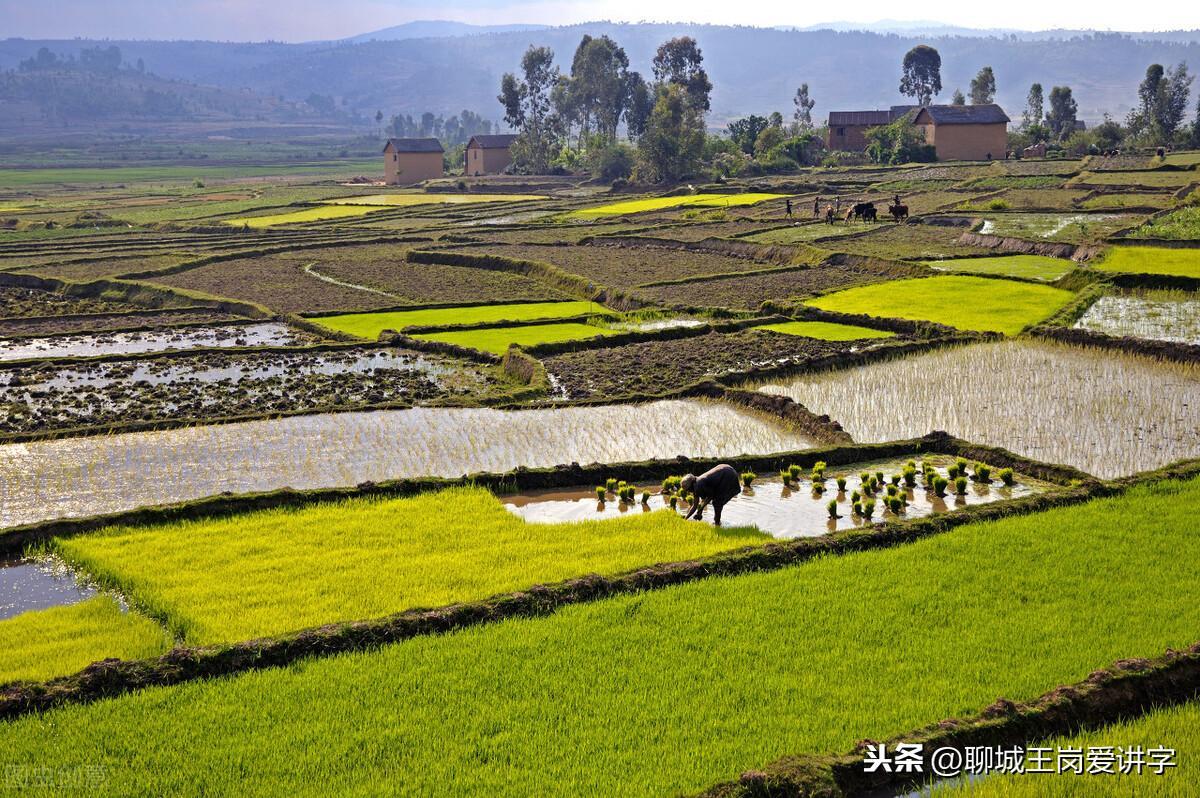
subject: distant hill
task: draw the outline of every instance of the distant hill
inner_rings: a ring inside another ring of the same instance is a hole
[[[1018,119],[1030,83],[1072,86],[1082,119],[1095,122],[1106,112],[1122,118],[1136,98],[1136,89],[1148,64],[1186,62],[1200,72],[1200,32],[1136,34],[1057,32],[1025,33],[983,31],[928,33],[774,29],[714,25],[600,22],[562,27],[519,26],[519,30],[499,30],[442,22],[422,22],[389,28],[338,42],[282,43],[33,41],[16,39],[0,41],[0,69],[11,69],[44,46],[66,54],[94,44],[119,45],[127,64],[143,58],[146,68],[167,79],[235,92],[278,105],[280,114],[315,95],[332,100],[338,117],[375,130],[374,113],[415,115],[425,112],[448,115],[467,109],[497,121],[501,113],[496,97],[502,73],[515,70],[529,44],[551,46],[560,67],[567,68],[582,35],[608,34],[627,49],[633,67],[648,76],[653,52],[662,41],[683,34],[697,38],[714,85],[710,123],[717,128],[736,116],[778,110],[790,116],[796,86],[808,82],[819,120],[831,110],[884,108],[902,101],[897,89],[902,55],[918,42],[937,46],[943,61],[943,102],[958,88],[967,91],[971,77],[984,65],[993,66],[998,86],[997,101]]]
[[[415,21],[355,36],[344,40],[353,43],[359,43],[373,41],[394,41],[418,38],[431,38],[476,35],[492,33],[506,33],[533,30],[544,30],[548,25],[496,25],[484,26],[452,21]]]

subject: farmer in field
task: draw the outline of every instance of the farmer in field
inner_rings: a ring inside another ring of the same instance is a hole
[[[786,198],[786,218],[792,218],[792,205],[791,198]]]
[[[714,520],[716,525],[720,527],[723,507],[733,498],[741,493],[740,480],[737,471],[729,464],[721,464],[698,476],[688,474],[681,480],[681,490],[684,495],[693,494],[695,499],[684,520],[694,517],[700,520],[706,507],[711,503],[714,508]]]
[[[813,208],[813,214],[814,218],[820,218],[820,206],[821,198],[819,195],[814,199]]]

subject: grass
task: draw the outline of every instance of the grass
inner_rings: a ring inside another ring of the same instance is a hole
[[[1200,151],[1185,151],[1183,152],[1174,152],[1167,155],[1164,160],[1165,164],[1181,166],[1188,166],[1200,164]]]
[[[1173,248],[1140,246],[1126,247],[1118,246],[1110,248],[1100,260],[1093,262],[1093,266],[1104,271],[1170,275],[1200,278],[1200,248]]]
[[[1129,186],[1171,187],[1181,187],[1196,180],[1195,173],[1188,171],[1158,170],[1150,171],[1126,171],[1084,172],[1071,180],[1069,185],[1106,185]]]
[[[467,306],[456,307],[346,314],[314,318],[314,322],[330,329],[373,340],[378,338],[383,329],[399,330],[412,326],[427,326],[488,323],[508,321],[523,321],[574,317],[587,314],[612,314],[605,306],[589,301],[565,301]]]
[[[783,323],[764,325],[755,329],[771,331],[786,334],[832,341],[847,341],[865,339],[894,337],[894,333],[860,326],[817,321],[796,321]]]
[[[546,620],[515,620],[356,654],[172,688],[153,689],[89,705],[67,707],[0,725],[0,745],[15,768],[52,761],[59,768],[98,764],[110,775],[96,793],[197,795],[233,792],[248,775],[241,762],[252,755],[256,790],[277,795],[341,793],[405,773],[404,793],[516,795],[583,794],[636,796],[690,793],[790,753],[848,751],[859,738],[881,739],[947,717],[972,714],[1001,696],[1020,702],[1122,657],[1150,656],[1194,642],[1200,597],[1191,587],[1200,546],[1191,509],[1200,499],[1200,481],[1135,488],[1128,495],[990,524],[975,524],[896,549],[834,557],[771,573],[716,579],[564,609]]]
[[[1012,255],[1006,256],[927,261],[925,265],[939,270],[955,272],[1025,278],[1046,281],[1053,281],[1073,270],[1076,264],[1069,260],[1037,255]]]
[[[1117,209],[1138,207],[1153,208],[1168,208],[1172,202],[1172,196],[1168,193],[1135,193],[1106,193],[1083,201],[1080,206],[1085,209]]]
[[[1150,220],[1129,235],[1134,238],[1150,238],[1180,240],[1195,240],[1200,239],[1200,206],[1189,206],[1177,210],[1165,216]]]
[[[457,488],[410,498],[383,500],[352,500],[300,509],[272,510],[234,517],[137,528],[115,528],[102,533],[55,541],[55,548],[72,563],[122,591],[191,644],[247,639],[341,620],[372,618],[414,607],[438,606],[594,572],[617,572],[650,563],[692,558],[758,542],[763,535],[753,530],[692,526],[671,513],[630,514],[615,521],[547,525],[527,523],[503,507],[493,494],[483,488]]]
[[[617,334],[622,331],[581,323],[571,322],[509,327],[484,328],[471,330],[424,333],[413,336],[420,339],[449,343],[496,354],[504,354],[512,344],[523,346],[588,339],[597,336],[608,336]]]
[[[326,204],[403,207],[433,204],[468,204],[498,202],[510,202],[544,200],[548,198],[541,195],[511,194],[434,194],[397,193],[393,194],[377,194],[326,200]]]
[[[1084,795],[1094,798],[1125,798],[1129,796],[1152,795],[1161,798],[1184,798],[1195,793],[1194,764],[1200,756],[1200,703],[1195,702],[1162,708],[1136,719],[1124,719],[1097,730],[1030,744],[1025,747],[1050,748],[1050,762],[1041,763],[1041,767],[1056,767],[1056,751],[1068,748],[1081,749],[1085,755],[1085,774],[1054,775],[1033,773],[1018,775],[998,774],[977,780],[969,785],[942,786],[933,790],[932,795],[941,798],[968,796],[972,798],[1067,798]],[[1174,767],[1167,767],[1160,776],[1150,766],[1155,760],[1147,753],[1145,767],[1139,774],[1136,769],[1126,774],[1118,774],[1119,764],[1113,764],[1114,774],[1086,774],[1088,748],[1106,748],[1115,755],[1138,747],[1147,752],[1151,749],[1163,747],[1175,750]]]
[[[263,228],[291,224],[320,221],[359,216],[379,210],[376,206],[344,205],[323,205],[321,206],[279,214],[250,217],[243,217],[223,220],[225,224],[238,227]]]
[[[111,597],[99,595],[75,604],[26,612],[0,621],[0,684],[20,680],[43,680],[75,672],[91,663],[107,657],[134,658],[152,657],[170,648],[171,640],[162,628],[142,615],[123,611]]]
[[[830,311],[936,322],[967,330],[994,331],[1014,336],[1028,325],[1045,319],[1068,302],[1073,296],[1070,291],[1018,282],[969,276],[948,275],[929,278],[917,278],[852,288],[808,301],[808,305]]]
[[[702,194],[665,197],[657,197],[629,200],[573,211],[567,214],[567,218],[588,218],[639,213],[685,206],[714,207],[730,207],[752,205],[765,201],[783,198],[788,195],[768,193],[717,194]]]

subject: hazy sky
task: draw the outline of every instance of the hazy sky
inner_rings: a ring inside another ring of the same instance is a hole
[[[51,38],[175,38],[253,41],[268,39],[291,41],[340,38],[414,20],[449,19],[480,24],[528,23],[565,24],[603,19],[622,21],[686,21],[764,26],[787,25],[802,27],[829,21],[873,22],[882,19],[919,19],[977,28],[1085,28],[1140,31],[1200,28],[1200,3],[1162,0],[1149,4],[1030,0],[1011,0],[999,3],[974,3],[961,0],[923,0],[919,3],[899,4],[892,0],[860,0],[854,3],[819,4],[814,2],[763,0],[756,3],[705,3],[688,0],[649,2],[642,0],[444,0],[189,0],[0,0],[0,37]]]

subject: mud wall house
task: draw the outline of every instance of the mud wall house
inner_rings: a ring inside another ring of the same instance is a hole
[[[384,147],[385,173],[385,181],[389,184],[413,184],[443,176],[443,164],[444,150],[439,141],[433,138],[390,138]]]
[[[892,120],[891,112],[887,110],[871,110],[869,111],[834,111],[829,113],[826,142],[827,149],[833,150],[859,152],[865,151],[867,144],[865,133],[868,128],[889,124]]]
[[[913,120],[914,124],[924,128],[926,142],[934,146],[939,160],[987,160],[995,158],[1004,158],[1007,150],[1007,126],[1010,120],[1001,107],[995,104],[980,105],[932,105],[920,109]]]
[[[512,162],[511,147],[517,136],[513,134],[472,135],[465,150],[464,175],[471,176],[501,174]]]

